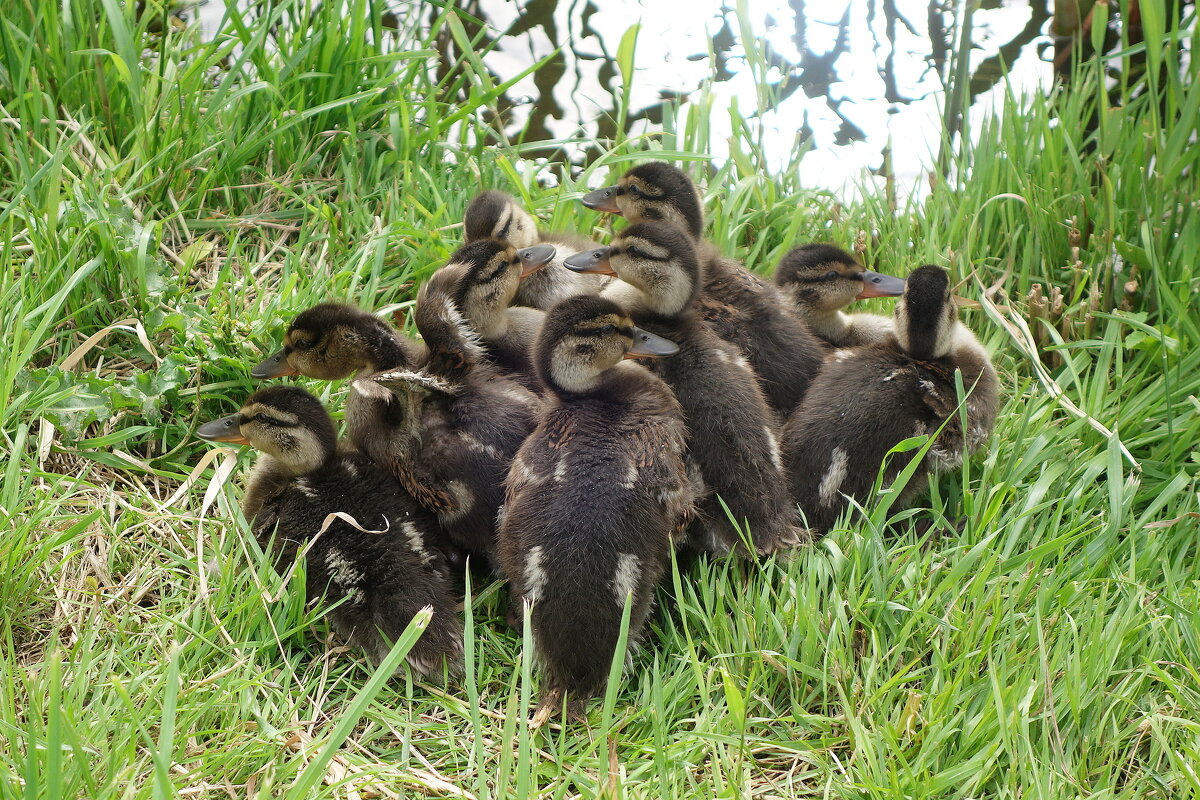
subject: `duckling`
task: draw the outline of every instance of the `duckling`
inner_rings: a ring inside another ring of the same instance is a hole
[[[696,243],[705,278],[700,300],[701,314],[720,337],[742,349],[748,359],[772,408],[785,415],[795,408],[821,365],[825,349],[803,321],[797,316],[774,286],[751,273],[735,260],[723,258],[715,246],[701,238],[704,223],[702,205],[697,188],[682,170],[663,162],[648,162],[628,170],[615,186],[600,188],[583,196],[582,203],[592,209],[621,214],[632,223],[647,220],[669,221],[687,230]]]
[[[905,283],[903,279],[867,270],[845,251],[831,244],[807,244],[793,248],[781,260],[774,273],[774,282],[793,303],[799,314],[819,338],[834,347],[850,347],[879,342],[891,334],[894,325],[889,317],[866,313],[846,314],[841,310],[855,300],[879,297],[895,297],[903,293]]]
[[[316,397],[295,386],[274,386],[255,392],[236,414],[202,425],[196,433],[206,440],[250,445],[261,453],[248,483],[242,507],[260,544],[273,547],[279,569],[287,569],[303,553],[308,569],[307,589],[310,601],[323,596],[338,604],[329,614],[335,631],[379,664],[415,614],[427,605],[435,611],[429,626],[407,656],[408,664],[421,675],[435,674],[444,663],[454,672],[460,668],[463,631],[451,597],[444,560],[424,543],[436,523],[394,480],[363,454],[339,451],[332,421]],[[359,527],[329,516],[339,512],[353,517]]]
[[[544,312],[535,308],[519,306],[510,307],[521,283],[550,264],[555,255],[555,247],[546,243],[518,250],[502,241],[495,239],[475,240],[462,246],[451,255],[448,266],[462,266],[456,290],[449,296],[468,323],[477,333],[492,360],[507,374],[534,390],[541,388],[533,367],[531,348],[542,323]]]
[[[481,381],[487,388],[463,390],[463,383],[422,368],[433,356],[377,318],[353,306],[325,303],[302,312],[287,329],[283,348],[250,371],[257,379],[297,373],[329,381],[356,376],[346,401],[346,424],[349,443],[384,468],[427,510],[435,514],[445,533],[438,545],[455,564],[468,554],[492,561],[496,537],[496,514],[500,482],[524,434],[532,430],[536,398],[509,381],[493,384]],[[487,463],[492,447],[499,447],[503,468],[469,471],[459,449],[464,436],[481,451],[480,461]],[[504,418],[494,430],[488,421],[492,412],[478,410],[493,408]],[[431,330],[428,341],[438,349],[449,346]],[[521,438],[510,442],[509,425],[517,426]],[[461,419],[477,421],[475,427],[463,433]],[[366,380],[373,375],[385,375],[380,381]],[[468,330],[459,315],[456,322]]]
[[[419,425],[411,450],[405,455],[446,501],[434,511],[450,539],[469,553],[486,556],[490,564],[495,567],[497,513],[503,501],[503,484],[515,453],[535,426],[542,401],[519,383],[504,376],[487,359],[483,344],[460,313],[454,299],[468,269],[465,265],[455,264],[442,268],[420,288],[414,320],[428,347],[428,358],[421,370],[392,370],[365,376],[353,382],[353,391],[403,407],[416,400]]]
[[[894,334],[878,344],[842,350],[832,354],[800,407],[789,419],[783,435],[784,463],[790,477],[793,495],[813,532],[825,533],[852,500],[866,500],[887,453],[903,439],[925,434],[938,437],[905,488],[901,502],[917,494],[927,474],[960,467],[964,452],[972,453],[986,442],[995,424],[998,407],[998,379],[987,352],[958,318],[946,271],[929,265],[918,268],[907,279],[905,291],[894,312]],[[961,430],[954,374],[957,369],[969,394],[966,400],[967,431]],[[914,452],[892,456],[883,474],[888,486],[913,457]]]
[[[544,674],[544,693],[534,721],[546,721],[566,697],[568,718],[582,719],[587,700],[603,689],[616,648],[625,604],[630,603],[629,640],[638,641],[651,608],[654,589],[667,565],[673,540],[688,522],[693,497],[684,461],[685,429],[679,404],[663,381],[636,364],[622,363],[625,358],[667,356],[677,351],[672,343],[635,327],[627,315],[612,301],[594,296],[576,296],[551,308],[536,346],[537,368],[549,390],[550,404],[515,459],[507,481],[507,497],[499,534],[500,562],[513,599],[510,620],[528,603],[535,644]]]
[[[260,379],[299,374],[323,380],[338,380],[356,373],[374,372],[384,368],[409,367],[420,363],[425,355],[418,344],[402,336],[384,321],[351,305],[338,303],[324,303],[309,308],[296,318],[285,333],[283,348],[262,361],[251,370],[251,376]]]
[[[328,303],[315,306],[299,314],[286,331],[283,348],[254,367],[250,374],[257,379],[296,374],[323,380],[336,380],[386,370],[412,373],[428,358],[425,349],[403,336],[379,318],[348,304]],[[345,416],[349,443],[387,469],[422,506],[438,514],[453,514],[457,505],[452,493],[436,480],[418,454],[421,440],[422,394],[411,394],[404,403],[394,401],[391,392],[367,393],[351,391],[346,401]]]
[[[482,239],[497,239],[516,248],[525,248],[540,244],[549,244],[555,248],[555,256],[546,266],[522,280],[511,304],[546,310],[562,300],[577,294],[596,294],[610,281],[603,276],[580,275],[564,268],[563,261],[568,256],[599,246],[595,242],[572,233],[539,231],[534,217],[511,196],[498,190],[488,190],[476,196],[467,207],[464,218],[466,243]]]
[[[614,273],[618,279],[601,294],[627,309],[639,327],[674,341],[681,351],[669,359],[656,360],[650,368],[671,387],[682,407],[687,425],[689,458],[695,461],[709,494],[700,502],[692,539],[699,539],[700,549],[726,553],[742,544],[738,529],[729,519],[730,515],[750,533],[756,551],[763,555],[801,540],[782,460],[775,420],[753,372],[737,348],[718,337],[695,309],[702,278],[697,252],[686,231],[669,222],[643,222],[628,226],[615,238],[611,247],[596,249],[567,258],[566,267],[583,271]]]

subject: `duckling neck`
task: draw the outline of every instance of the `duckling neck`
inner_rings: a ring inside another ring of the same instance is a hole
[[[243,512],[248,519],[253,519],[271,498],[278,494],[289,482],[290,478],[278,470],[270,457],[266,455],[260,455],[247,481],[245,493],[242,502]]]
[[[519,341],[528,342],[535,338],[545,314],[539,309],[522,306],[513,306],[490,312],[480,318],[470,320],[471,324],[484,340],[490,342],[512,339]]]
[[[987,351],[979,341],[975,334],[960,321],[955,321],[950,331],[950,344],[947,349],[949,354],[954,354],[960,357],[967,356],[987,362],[990,367],[990,357]]]
[[[612,300],[631,313],[642,312],[666,318],[674,318],[680,316],[690,306],[694,291],[693,287],[678,281],[666,280],[652,291],[618,278],[602,291],[602,296]]]
[[[974,341],[973,335],[957,320],[948,323],[944,320],[937,320],[930,324],[923,320],[915,323],[902,303],[897,308],[894,318],[894,327],[895,335],[902,348],[912,357],[921,360],[935,360],[944,358],[952,352],[958,340],[967,341],[967,337]]]
[[[266,453],[260,453],[246,486],[246,490],[242,504],[243,512],[248,519],[255,517],[267,503],[282,491],[295,479],[319,471],[333,463],[335,454],[329,453],[315,463],[288,463]]]
[[[644,291],[636,286],[618,278],[602,290],[602,296],[615,302],[628,312],[641,311],[657,311]]]
[[[397,336],[385,335],[373,339],[367,348],[365,363],[359,371],[360,376],[396,367],[408,366],[413,363],[416,359],[411,347],[406,346]]]
[[[554,372],[552,384],[557,394],[561,396],[602,394],[617,400],[624,399],[625,389],[631,380],[636,381],[639,377],[647,374],[644,368],[631,361],[622,361],[600,373],[581,368],[575,369],[559,367]]]
[[[794,307],[799,315],[817,335],[829,341],[837,341],[845,336],[851,323],[848,315],[837,308],[829,308],[822,304],[815,293],[792,284],[785,284],[781,290]]]
[[[503,307],[489,308],[477,309],[472,312],[468,321],[478,334],[486,340],[496,339],[504,336],[508,330],[510,322],[510,318],[507,312],[511,309]]]
[[[846,336],[851,326],[850,316],[840,310],[824,311],[818,309],[802,310],[802,317],[807,320],[813,332],[822,338],[830,341],[839,340]]]

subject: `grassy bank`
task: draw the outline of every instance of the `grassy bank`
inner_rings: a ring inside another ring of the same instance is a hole
[[[702,165],[713,240],[762,271],[799,240],[860,241],[867,262],[897,274],[926,261],[948,266],[978,306],[964,316],[994,352],[1006,398],[992,445],[960,474],[937,479],[922,507],[890,515],[877,505],[786,563],[703,563],[678,574],[655,637],[588,729],[526,728],[534,682],[527,645],[505,628],[502,585],[472,586],[467,676],[450,687],[381,680],[351,654],[330,649],[325,626],[260,558],[236,509],[247,456],[197,443],[194,426],[233,409],[254,388],[248,372],[296,312],[322,299],[349,298],[369,308],[403,307],[459,241],[462,207],[477,189],[499,186],[520,196],[551,226],[590,232],[600,221],[573,201],[579,187],[618,172],[645,148],[698,162],[709,149],[704,102],[677,115],[662,138],[623,142],[588,169],[543,188],[521,165],[523,149],[487,126],[499,88],[480,66],[457,16],[444,13],[431,33],[395,33],[367,0],[311,12],[284,1],[258,20],[229,14],[213,41],[115,0],[9,1],[0,24],[0,433],[8,457],[0,475],[0,797],[594,797],[1200,797],[1200,570],[1197,566],[1200,453],[1200,234],[1199,63],[1145,97],[1110,107],[1087,71],[1071,95],[1012,101],[925,200],[893,210],[879,192],[850,207],[798,185],[790,172],[766,176],[752,146],[739,138],[727,163]],[[432,44],[441,35],[471,56],[439,73]],[[1033,284],[1062,289],[1042,313]],[[339,407],[344,387],[308,385]]]

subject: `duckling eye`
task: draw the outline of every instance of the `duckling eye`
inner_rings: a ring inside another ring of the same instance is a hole
[[[627,192],[631,195],[635,197],[639,197],[643,196],[643,192],[635,185],[629,185],[627,188]]]
[[[611,335],[617,331],[617,327],[612,324],[607,324],[598,329],[601,335]]]
[[[280,424],[278,421],[264,413],[259,413],[254,417],[254,421],[264,424],[275,426]]]
[[[839,277],[840,273],[836,271],[830,271],[825,274],[825,278],[828,280],[833,280]]]
[[[297,349],[302,350],[306,350],[312,348],[315,343],[313,340],[307,339],[299,339],[293,342],[293,346]]]

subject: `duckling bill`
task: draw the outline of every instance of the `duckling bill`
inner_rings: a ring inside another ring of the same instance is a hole
[[[411,668],[424,675],[436,674],[445,664],[452,672],[460,667],[462,634],[441,554],[430,543],[438,537],[435,522],[375,462],[356,452],[339,453],[332,420],[316,398],[298,387],[278,386],[256,391],[236,414],[201,425],[196,434],[206,440],[253,446],[261,454],[246,487],[243,509],[261,546],[273,548],[278,568],[287,569],[306,547],[308,600],[321,599],[336,605],[329,614],[334,629],[353,646],[362,650],[376,663],[381,662],[417,611],[428,605],[434,609],[432,622],[406,657]],[[357,521],[358,527],[336,518],[322,534],[321,530],[329,516],[339,511]]]

